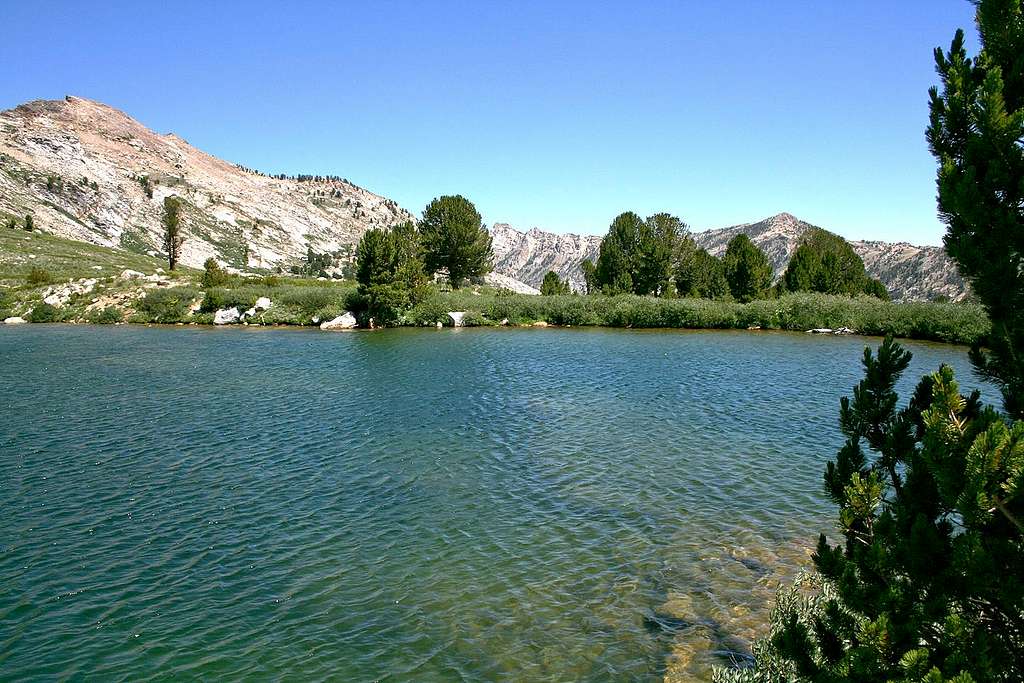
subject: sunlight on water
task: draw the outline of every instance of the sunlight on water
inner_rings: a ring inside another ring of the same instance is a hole
[[[793,575],[832,516],[822,494],[821,472],[840,444],[836,405],[859,378],[861,351],[879,340],[775,333],[581,330],[461,330],[326,334],[308,331],[25,326],[0,330],[0,510],[0,669],[6,679],[99,679],[235,678],[362,681],[525,680],[708,680],[712,665],[745,664],[778,581]],[[961,347],[907,343],[915,358],[901,391],[944,361],[954,366],[964,387],[976,386]]]

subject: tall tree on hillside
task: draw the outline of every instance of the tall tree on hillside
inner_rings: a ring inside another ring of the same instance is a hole
[[[644,295],[661,293],[669,283],[671,276],[672,257],[679,238],[686,230],[685,224],[678,218],[666,213],[659,213],[644,219],[632,212],[625,212],[614,219],[601,245],[595,271],[595,280],[604,292],[609,294],[630,293]]]
[[[162,223],[164,231],[163,240],[164,250],[167,256],[169,269],[173,271],[178,263],[181,248],[185,238],[182,231],[180,222],[181,202],[179,198],[174,196],[166,196],[163,202],[163,210]]]
[[[972,360],[978,371],[1003,389],[1006,410],[1018,417],[1024,416],[1024,142],[1024,14],[1020,0],[987,0],[977,3],[976,19],[984,48],[975,60],[966,55],[963,31],[958,31],[947,54],[938,49],[934,52],[943,90],[931,88],[931,118],[926,137],[939,164],[937,185],[939,214],[948,227],[944,240],[946,249],[989,313],[993,326],[988,338],[973,349]]]
[[[466,278],[481,276],[491,271],[493,257],[491,237],[483,225],[481,216],[470,201],[460,195],[439,197],[425,207],[419,228],[424,252],[426,269],[431,273],[446,270],[453,289],[458,289]]]
[[[742,303],[766,297],[772,284],[773,271],[770,261],[763,251],[752,242],[747,235],[740,233],[729,241],[723,260],[724,271],[733,297]]]

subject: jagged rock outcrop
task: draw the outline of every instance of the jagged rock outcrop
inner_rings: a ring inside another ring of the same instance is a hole
[[[61,100],[32,102],[0,113],[0,214],[20,217],[32,212],[37,227],[61,236],[144,253],[161,251],[161,219],[163,197],[174,194],[184,200],[183,221],[187,237],[180,262],[197,267],[210,257],[242,268],[286,266],[304,259],[308,247],[319,253],[330,252],[350,258],[362,233],[371,227],[387,226],[413,217],[393,201],[342,180],[315,180],[281,179],[250,171],[200,151],[173,134],[159,135],[121,112],[100,103],[71,96]]]
[[[563,279],[568,279],[573,289],[577,291],[584,291],[585,287],[580,265],[586,259],[596,261],[601,241],[601,236],[548,233],[535,228],[523,233],[504,223],[496,223],[490,229],[495,257],[495,273],[518,280],[534,288],[539,288],[545,274],[550,270],[557,272]]]
[[[921,300],[944,297],[956,302],[968,296],[967,285],[958,273],[954,262],[938,246],[915,246],[904,243],[871,242],[859,241],[850,244],[864,261],[867,272],[883,282],[895,300]],[[569,280],[574,290],[583,291],[584,285],[579,263],[588,258],[596,262],[601,242],[600,236],[557,235],[534,229],[524,233],[516,230],[505,224],[496,224],[491,230],[495,253],[496,272],[537,287],[548,270],[554,270],[561,277]],[[729,241],[738,234],[743,233],[768,254],[777,278],[784,271],[804,232],[813,226],[785,212],[757,222],[694,233],[693,237],[698,244],[716,256],[723,254]]]

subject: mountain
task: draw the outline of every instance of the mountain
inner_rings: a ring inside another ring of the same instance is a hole
[[[237,268],[284,268],[301,263],[309,250],[332,253],[343,263],[353,258],[355,245],[365,230],[415,218],[395,202],[339,178],[304,176],[287,178],[266,175],[213,157],[173,134],[157,134],[123,113],[98,102],[70,96],[63,100],[31,102],[0,113],[0,220],[32,213],[37,228],[61,236],[147,255],[162,252],[162,202],[168,194],[182,198],[186,239],[180,260],[186,265],[199,266],[210,256]],[[539,286],[547,270],[555,270],[577,290],[585,288],[579,264],[586,259],[596,261],[601,241],[599,236],[548,233],[535,228],[523,233],[501,222],[491,226],[496,269],[489,282],[527,293]],[[964,298],[968,292],[953,263],[939,247],[917,247],[904,243],[852,242],[870,274],[881,279],[895,299]],[[694,234],[696,241],[712,253],[722,254],[729,239],[742,231],[766,251],[779,275],[809,224],[785,213],[757,222]]]
[[[580,266],[585,259],[596,261],[602,237],[596,236],[583,236],[572,234],[555,234],[534,228],[525,233],[519,231],[504,223],[496,223],[490,229],[495,257],[494,262],[494,271],[538,288],[549,269],[568,279],[575,291],[584,291],[585,285]]]
[[[868,273],[884,282],[894,300],[923,300],[943,296],[956,302],[968,296],[968,287],[957,271],[955,264],[939,246],[915,246],[905,243],[855,241],[850,244],[863,260]],[[597,236],[559,235],[541,231],[535,228],[525,233],[516,230],[505,224],[496,224],[492,229],[495,253],[496,271],[537,287],[548,270],[553,270],[564,278],[568,278],[576,290],[583,290],[583,279],[579,264],[585,259],[596,261],[602,239]],[[732,238],[741,233],[748,235],[755,244],[765,251],[773,266],[776,277],[781,275],[804,233],[813,226],[787,213],[782,213],[761,221],[694,233],[694,241],[714,255],[721,256]]]
[[[288,266],[303,260],[309,248],[351,258],[354,246],[365,230],[413,218],[393,201],[338,178],[275,178],[223,161],[199,150],[173,134],[158,135],[120,111],[100,103],[76,97],[61,100],[31,102],[0,113],[0,217],[33,214],[36,225],[47,232],[100,245],[120,247],[139,253],[161,252],[162,230],[160,223],[163,198],[172,193],[184,199],[183,221],[187,238],[180,258],[183,264],[197,266],[210,256],[239,268]],[[148,196],[142,178],[147,178],[152,196]]]

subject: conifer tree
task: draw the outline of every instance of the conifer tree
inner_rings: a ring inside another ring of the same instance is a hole
[[[594,294],[600,292],[600,286],[597,281],[596,272],[596,267],[590,259],[586,259],[581,262],[580,266],[584,279],[587,294]]]
[[[680,296],[713,299],[724,299],[730,296],[729,285],[725,277],[722,261],[698,246],[691,237],[687,236],[681,239],[677,250],[674,274],[676,290]]]
[[[732,296],[742,303],[766,297],[771,287],[773,272],[771,264],[764,252],[755,245],[746,234],[740,233],[729,241],[723,260],[724,271]]]
[[[368,312],[378,324],[387,325],[395,323],[404,311],[423,300],[429,292],[429,285],[422,259],[422,251],[417,230],[411,221],[394,226],[390,230],[376,229],[368,230],[361,239],[356,250],[356,278],[359,284],[359,292],[365,299]]]
[[[180,221],[181,203],[180,199],[174,196],[168,196],[164,198],[162,224],[164,229],[163,242],[164,250],[167,256],[169,269],[173,271],[178,263],[181,248],[185,238],[182,232]]]
[[[825,492],[838,505],[843,544],[832,547],[822,535],[814,555],[816,591],[798,600],[795,587],[782,592],[772,614],[771,637],[755,646],[757,668],[752,672],[718,672],[719,681],[817,681],[1005,683],[1024,681],[1024,422],[1019,418],[1024,395],[1016,353],[1021,349],[1019,304],[1024,298],[1024,279],[1021,275],[1021,136],[1024,78],[1024,14],[1019,0],[982,0],[976,4],[983,49],[978,59],[968,60],[959,31],[948,54],[935,53],[944,93],[933,90],[929,140],[939,161],[939,207],[949,227],[945,243],[989,311],[993,328],[986,347],[976,348],[972,359],[984,375],[1000,383],[1006,413],[981,405],[978,393],[962,396],[949,367],[923,378],[907,405],[901,409],[894,388],[911,355],[888,338],[875,355],[865,350],[863,379],[840,405],[840,426],[847,441],[825,471]]]
[[[24,225],[23,229],[26,231],[31,232],[34,230],[34,222],[32,214],[26,214],[24,221]]]
[[[540,289],[541,295],[549,296],[556,295],[565,295],[571,293],[570,287],[568,281],[563,281],[556,272],[549,270],[544,277]]]
[[[634,293],[639,295],[658,294],[666,288],[670,280],[673,257],[678,241],[686,230],[686,225],[678,218],[666,213],[655,214],[645,220],[633,212],[624,212],[614,219],[601,245],[594,273],[596,282],[606,294]]]
[[[1020,0],[984,0],[977,3],[976,18],[983,48],[974,60],[967,55],[963,31],[957,31],[948,53],[936,48],[935,57],[942,87],[930,89],[930,124],[926,136],[939,165],[937,185],[939,214],[948,227],[944,240],[946,248],[993,320],[991,333],[971,351],[975,369],[1002,388],[1006,410],[1018,417],[1024,417],[1024,143],[1024,11]]]
[[[458,289],[466,278],[481,276],[491,271],[493,257],[491,237],[483,225],[481,216],[470,201],[460,195],[439,197],[425,207],[419,228],[428,272],[435,273],[442,270],[446,271],[453,289]]]

